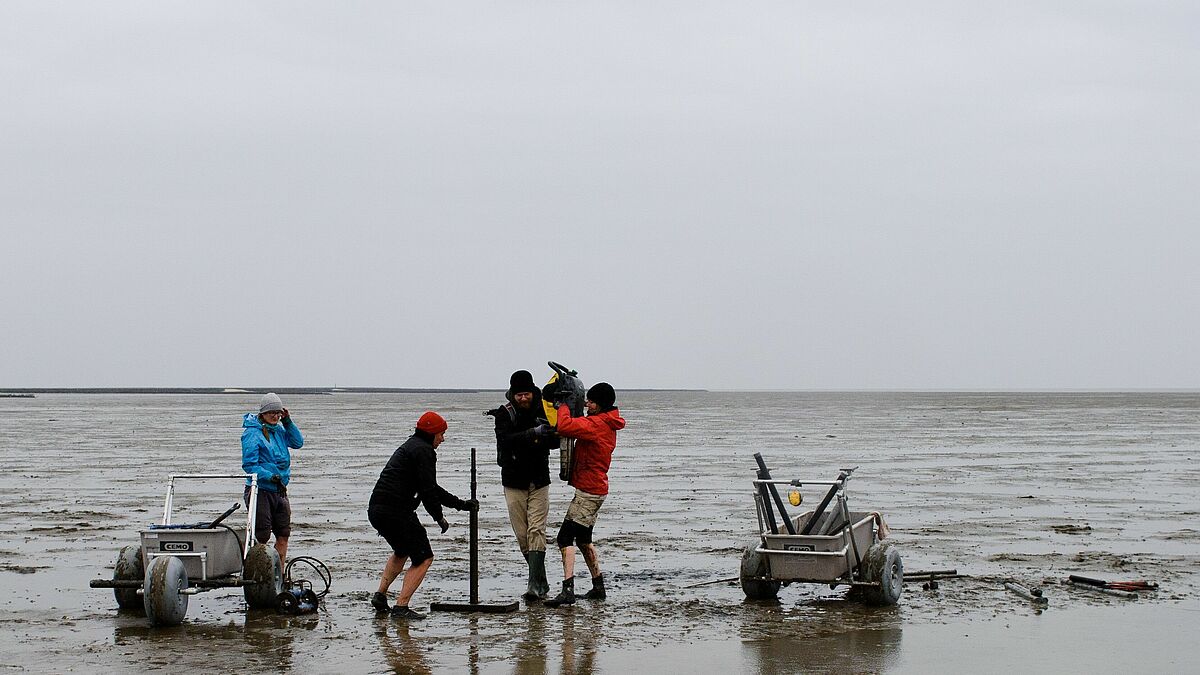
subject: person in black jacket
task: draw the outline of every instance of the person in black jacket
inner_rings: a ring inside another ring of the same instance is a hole
[[[378,590],[371,598],[371,604],[380,612],[390,612],[393,617],[404,619],[424,619],[423,615],[409,608],[411,598],[423,580],[432,562],[433,554],[425,529],[418,521],[415,510],[420,503],[445,533],[450,527],[442,512],[443,505],[462,511],[478,511],[478,501],[460,499],[438,485],[436,479],[436,448],[442,443],[448,425],[437,412],[427,411],[420,417],[414,434],[396,450],[381,473],[370,498],[368,517],[372,525],[393,549],[384,567]],[[387,594],[392,583],[403,569],[406,558],[411,558],[411,565],[405,574],[396,605],[389,610]]]
[[[557,435],[545,419],[540,390],[535,384],[531,372],[520,370],[511,374],[509,390],[505,393],[509,403],[486,413],[495,417],[495,430],[497,441],[497,462],[502,467],[501,476],[511,524],[519,547],[528,564],[529,576],[526,592],[521,596],[528,602],[536,602],[550,591],[545,569],[546,529],[549,507],[549,450],[558,445]]]

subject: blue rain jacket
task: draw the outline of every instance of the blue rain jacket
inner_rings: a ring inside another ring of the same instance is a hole
[[[241,438],[242,452],[242,468],[248,474],[252,473],[257,474],[259,489],[275,492],[279,491],[278,485],[271,479],[275,476],[280,476],[283,486],[287,485],[290,479],[290,449],[300,449],[303,445],[303,437],[299,429],[289,418],[277,425],[263,424],[255,413],[246,413],[243,419],[244,430]],[[265,426],[271,435],[269,441],[263,432]],[[245,484],[250,485],[250,477]]]

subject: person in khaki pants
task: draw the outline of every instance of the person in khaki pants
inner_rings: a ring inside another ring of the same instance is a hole
[[[548,595],[549,586],[545,570],[546,530],[549,508],[549,450],[557,445],[558,439],[552,427],[542,418],[543,408],[540,391],[528,370],[519,370],[512,374],[506,396],[508,403],[487,413],[495,418],[495,430],[497,441],[497,462],[502,468],[501,477],[511,524],[519,547],[527,563],[529,572],[527,589],[522,597],[528,602],[536,602]]]

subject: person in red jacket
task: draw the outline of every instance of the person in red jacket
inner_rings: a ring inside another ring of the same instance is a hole
[[[599,510],[609,491],[608,472],[616,442],[616,432],[626,426],[615,404],[615,391],[611,385],[601,382],[588,390],[586,398],[587,415],[582,418],[572,418],[568,406],[558,404],[557,432],[560,436],[578,439],[574,450],[575,464],[568,483],[576,489],[557,537],[557,541],[563,561],[564,575],[562,590],[556,597],[546,601],[544,605],[554,607],[575,603],[574,579],[575,545],[579,546],[592,577],[592,589],[583,597],[601,600],[607,597],[592,534]]]

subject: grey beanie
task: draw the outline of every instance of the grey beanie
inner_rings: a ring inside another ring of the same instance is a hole
[[[272,392],[273,393],[268,393],[263,396],[260,403],[260,414],[272,411],[283,411],[283,406],[282,401],[278,395]]]

